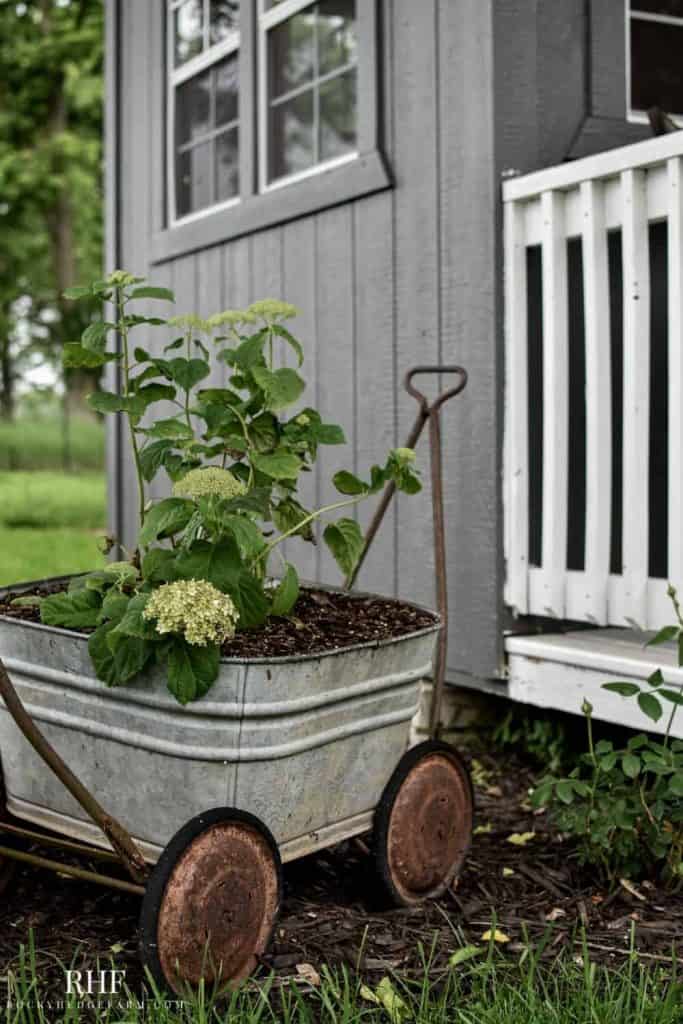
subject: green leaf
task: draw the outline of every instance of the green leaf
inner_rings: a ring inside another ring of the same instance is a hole
[[[638,704],[645,715],[655,722],[661,718],[663,712],[661,704],[652,694],[646,693],[640,693],[638,697]]]
[[[628,682],[609,682],[611,683],[602,684],[602,688],[611,692],[614,692],[625,697],[630,697],[634,696],[640,692],[640,686],[634,683]]]
[[[267,476],[277,480],[296,479],[301,469],[301,461],[299,457],[283,449],[279,449],[271,454],[263,454],[253,453],[250,458],[255,469]]]
[[[298,526],[305,519],[309,516],[309,512],[294,498],[288,497],[279,502],[277,506],[272,509],[273,522],[281,533],[286,533]],[[311,543],[314,539],[312,523],[308,522],[305,526],[295,531],[294,536],[299,536]]]
[[[262,584],[248,570],[244,569],[239,574],[228,591],[240,614],[239,628],[256,628],[265,622],[270,610],[270,602],[264,593]]]
[[[640,772],[641,763],[639,758],[631,753],[623,755],[622,762],[622,767],[625,775],[629,778],[633,779],[637,777]]]
[[[283,409],[297,401],[305,389],[305,383],[296,371],[287,368],[271,371],[264,367],[256,365],[251,371],[255,381],[264,393],[268,409],[275,411]]]
[[[115,328],[114,324],[101,321],[96,321],[88,325],[84,331],[81,338],[82,345],[85,349],[98,354],[104,352],[108,333]]]
[[[677,637],[679,632],[679,627],[675,626],[666,626],[660,630],[655,636],[648,641],[646,646],[651,646],[674,641]]]
[[[278,586],[274,593],[271,610],[271,614],[277,616],[287,616],[292,610],[299,596],[299,584],[298,575],[293,565],[287,563],[284,575],[280,581]]]
[[[339,445],[347,443],[344,431],[342,427],[337,425],[321,423],[313,426],[313,433],[316,441],[321,444],[328,445]]]
[[[679,690],[663,689],[658,690],[658,696],[663,698],[678,706],[683,705],[683,692]]]
[[[648,678],[648,682],[651,686],[655,687],[659,687],[664,683],[664,679],[662,674],[661,669],[658,668],[652,672]]]
[[[178,532],[186,526],[195,510],[193,502],[183,498],[167,498],[153,506],[146,514],[144,524],[139,535],[139,544],[145,547],[158,539],[171,536]]]
[[[153,584],[159,584],[175,580],[177,576],[175,561],[177,556],[174,551],[167,548],[151,548],[142,559],[141,570],[143,580]]]
[[[237,367],[243,371],[250,371],[257,365],[262,358],[263,349],[268,333],[266,329],[262,330],[244,341],[235,349],[224,350],[220,355],[221,359],[231,365]]]
[[[64,290],[63,295],[66,299],[74,301],[78,300],[87,296],[92,296],[92,290],[90,286],[75,286]]]
[[[162,287],[144,285],[134,289],[130,295],[130,299],[142,299],[146,298],[163,300],[175,303],[175,298],[174,293],[169,289]]]
[[[188,550],[178,553],[176,557],[176,570],[179,577],[187,579],[203,579],[208,581],[220,590],[231,595],[239,573],[242,568],[242,561],[236,540],[231,536],[221,539],[217,544],[204,540],[195,541]]]
[[[68,369],[77,368],[95,369],[106,364],[108,362],[119,358],[118,353],[94,352],[85,348],[78,343],[70,343],[64,345],[62,360],[64,367]]]
[[[563,780],[557,783],[556,790],[557,797],[565,804],[571,804],[574,798],[573,785],[572,780]]]
[[[251,561],[265,548],[265,542],[261,531],[255,523],[244,515],[234,514],[229,514],[218,520],[222,532],[231,534],[236,541],[243,561]]]
[[[323,537],[341,570],[345,576],[352,572],[355,567],[362,552],[364,544],[363,536],[359,526],[353,519],[343,518],[333,524],[329,524],[325,529]]]
[[[112,646],[109,641],[117,625],[112,621],[100,626],[89,638],[88,649],[97,677],[109,686],[122,685],[143,670],[154,653],[154,646],[147,641],[134,637],[119,636]]]
[[[70,592],[65,592],[54,594],[44,598],[40,606],[41,621],[46,625],[75,629],[95,627],[98,622],[102,602],[100,594],[93,590],[83,589]]]
[[[140,431],[149,437],[154,438],[171,440],[192,439],[194,435],[191,428],[184,422],[175,418],[171,418],[158,421],[150,427]]]
[[[250,439],[255,448],[260,452],[267,452],[272,450],[277,447],[279,438],[277,420],[269,413],[262,413],[251,421],[248,431]]]
[[[152,383],[137,390],[135,397],[140,403],[144,405],[144,409],[156,402],[164,400],[174,400],[176,392],[175,387],[158,383]]]
[[[109,639],[110,647],[113,647],[112,640],[119,635],[149,639],[155,638],[155,628],[153,623],[143,618],[143,613],[151,595],[146,593],[136,595],[128,600],[127,607],[125,613],[120,619]]]
[[[99,391],[88,396],[88,403],[93,410],[104,414],[111,413],[125,412],[135,416],[141,415],[145,409],[145,400],[137,395],[133,395],[125,397],[109,392]]]
[[[298,366],[301,367],[304,359],[303,349],[300,343],[285,327],[280,324],[273,324],[272,327],[273,332],[282,338],[292,348],[296,355]]]
[[[333,477],[333,483],[335,487],[341,494],[355,496],[369,493],[369,488],[367,484],[362,481],[349,471],[342,470],[336,473]]]
[[[113,620],[117,622],[122,618],[127,610],[130,598],[116,589],[111,589],[105,596],[103,600],[99,620],[101,622],[109,620]]]
[[[149,482],[163,466],[167,455],[173,448],[173,442],[165,440],[159,440],[146,445],[141,451],[139,456],[141,469],[144,479]]]
[[[168,689],[176,698],[183,705],[202,697],[207,693],[218,676],[220,665],[220,649],[216,644],[203,647],[188,644],[176,638],[168,652]]]
[[[168,361],[168,366],[172,379],[185,391],[189,391],[197,384],[208,376],[210,372],[210,368],[207,362],[201,359],[187,359],[180,356]]]
[[[670,778],[668,786],[669,792],[675,796],[679,797],[683,796],[683,773],[677,773]]]
[[[454,952],[450,957],[448,962],[450,966],[457,966],[478,956],[485,952],[485,947],[473,945],[466,945]]]

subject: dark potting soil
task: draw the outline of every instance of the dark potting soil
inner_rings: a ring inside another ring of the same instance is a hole
[[[397,600],[337,593],[325,590],[303,589],[291,615],[287,617],[273,617],[261,628],[236,633],[235,637],[222,647],[225,657],[274,657],[292,655],[314,654],[360,643],[376,642],[406,635],[434,625],[437,620],[433,614]],[[29,622],[40,622],[39,608],[13,605],[11,600],[19,594],[10,593],[0,601],[0,614]],[[46,585],[30,593],[43,596],[63,590],[62,583]],[[25,590],[20,596],[28,596]]]

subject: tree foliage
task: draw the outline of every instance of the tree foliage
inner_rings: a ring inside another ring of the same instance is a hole
[[[61,294],[79,275],[96,276],[101,266],[102,232],[102,122],[103,0],[0,0],[0,384],[3,413],[11,416],[14,390],[23,359],[35,353],[57,365],[62,344],[79,337],[95,306],[75,307],[64,302]],[[83,372],[70,370],[72,377]]]

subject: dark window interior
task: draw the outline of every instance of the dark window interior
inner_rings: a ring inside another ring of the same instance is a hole
[[[670,114],[683,114],[683,0],[661,3],[640,1],[632,6],[630,19],[631,109],[645,111],[655,105]],[[650,19],[661,15],[681,18],[680,23]]]

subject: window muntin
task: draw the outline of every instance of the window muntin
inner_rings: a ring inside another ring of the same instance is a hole
[[[239,0],[170,0],[169,64],[170,68],[168,107],[168,179],[169,223],[173,223],[239,199]]]
[[[260,20],[262,73],[261,80],[261,188],[283,183],[355,156],[358,149],[358,110],[357,87],[358,44],[355,0],[280,0],[266,0]]]
[[[627,0],[627,78],[628,112],[635,119],[641,119],[649,108],[657,106],[669,114],[683,116],[683,63],[680,58],[683,51],[683,0]]]

